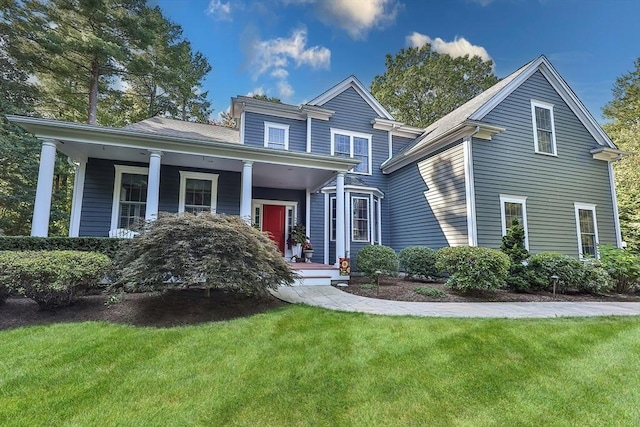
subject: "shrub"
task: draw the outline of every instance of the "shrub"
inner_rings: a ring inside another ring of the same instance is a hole
[[[238,217],[222,215],[184,213],[180,214],[161,214],[157,220],[146,224],[138,236],[123,243],[116,259],[119,274],[117,286],[123,286],[127,291],[164,290],[179,286],[199,285],[252,295],[262,294],[283,284],[292,284],[295,276],[274,243],[266,234],[250,226]],[[171,277],[179,279],[178,283],[167,281]]]
[[[640,284],[640,256],[634,254],[628,251],[608,245],[602,245],[599,247],[600,257],[600,261],[603,267],[608,273],[613,280],[614,290],[619,293],[624,293],[629,292]]]
[[[357,269],[368,277],[375,278],[378,272],[383,275],[392,275],[398,272],[398,259],[394,250],[390,247],[379,245],[368,245],[361,249],[357,254],[356,265]]]
[[[0,239],[0,251],[41,251],[66,250],[102,253],[113,259],[123,239],[118,239],[102,237],[43,237],[15,236],[2,236]]]
[[[510,263],[508,256],[497,250],[487,248],[471,247],[449,247],[438,250],[436,266],[440,271],[444,271],[450,274],[446,284],[450,288],[463,291],[496,289],[504,284]]]
[[[559,253],[547,252],[542,252],[532,256],[529,260],[528,268],[531,273],[531,284],[534,289],[548,291],[552,290],[553,285],[550,278],[554,275],[558,275],[557,292],[564,293],[571,288],[576,289],[580,287],[585,275],[585,267],[581,261],[573,257]]]
[[[111,263],[108,257],[102,254],[76,251],[5,251],[0,253],[0,282],[17,293],[33,299],[43,308],[51,308],[70,305],[79,293],[95,284],[107,271]]]
[[[529,282],[530,280],[527,269],[522,263],[529,257],[529,253],[525,245],[525,233],[524,228],[517,219],[514,219],[512,225],[507,232],[507,234],[503,237],[500,250],[510,257],[510,263],[509,272],[506,280],[506,284],[509,289],[520,292],[527,291],[530,286]]]
[[[408,277],[421,277],[425,278],[436,275],[437,271],[435,267],[436,259],[436,251],[428,247],[416,246],[408,247],[400,251],[399,255],[398,255],[400,267],[405,271]]]
[[[423,295],[434,298],[438,298],[442,299],[447,297],[446,293],[443,291],[439,289],[431,287],[421,286],[417,286],[419,287],[414,288],[414,292],[419,293],[417,294]]]
[[[587,293],[596,294],[605,293],[611,291],[613,287],[613,281],[611,277],[608,273],[602,266],[600,262],[595,261],[590,263],[584,264],[583,278],[577,285],[578,291]]]

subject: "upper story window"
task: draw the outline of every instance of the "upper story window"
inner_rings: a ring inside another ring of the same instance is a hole
[[[553,105],[547,103],[531,100],[531,106],[534,134],[534,145],[536,153],[546,154],[555,156],[557,155],[556,146],[556,141],[553,111]]]
[[[331,129],[331,154],[336,156],[353,158],[360,160],[359,164],[353,168],[351,172],[371,175],[371,144],[372,136],[369,134],[363,134],[335,129]]]
[[[115,177],[113,197],[111,229],[131,229],[145,220],[146,206],[148,183],[148,168],[132,166],[115,165]]]
[[[289,146],[289,125],[277,124],[279,123],[264,122],[264,146],[270,148],[288,150]]]
[[[529,250],[528,231],[526,208],[526,197],[500,195],[502,231],[502,235],[505,236],[507,232],[513,225],[514,220],[517,219],[520,225],[524,228],[525,240],[525,247]]]
[[[576,220],[579,254],[580,258],[587,257],[598,258],[597,247],[599,243],[596,216],[596,205],[574,203]]]
[[[217,206],[217,190],[218,174],[211,174],[194,172],[180,171],[180,187],[178,213],[187,212],[197,214],[203,212],[208,212],[215,213]]]

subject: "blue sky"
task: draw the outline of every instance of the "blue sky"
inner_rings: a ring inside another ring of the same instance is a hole
[[[546,55],[598,121],[603,121],[600,110],[611,98],[611,90],[616,78],[632,69],[634,60],[640,55],[640,0],[423,0],[268,0],[262,1],[232,0],[152,0],[151,4],[158,4],[169,18],[183,27],[185,37],[207,57],[213,68],[205,83],[217,115],[228,108],[232,96],[260,93],[281,98],[286,103],[299,104],[311,99],[353,73],[368,88],[374,76],[385,72],[385,54],[394,54],[404,47],[430,41],[436,50],[455,55],[469,53],[493,59],[497,76],[503,77],[539,55]]]

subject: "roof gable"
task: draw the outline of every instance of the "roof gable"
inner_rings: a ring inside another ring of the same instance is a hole
[[[390,120],[394,120],[393,116],[384,108],[362,84],[356,77],[352,75],[315,98],[306,104],[309,105],[321,106],[342,93],[349,88],[353,88],[358,94],[362,98],[366,101],[379,117],[385,118]]]

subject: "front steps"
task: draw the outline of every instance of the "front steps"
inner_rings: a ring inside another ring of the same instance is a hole
[[[329,265],[314,263],[290,263],[291,267],[299,277],[294,283],[293,286],[304,286],[329,285],[348,282],[350,276],[340,276],[339,269],[333,266]]]

